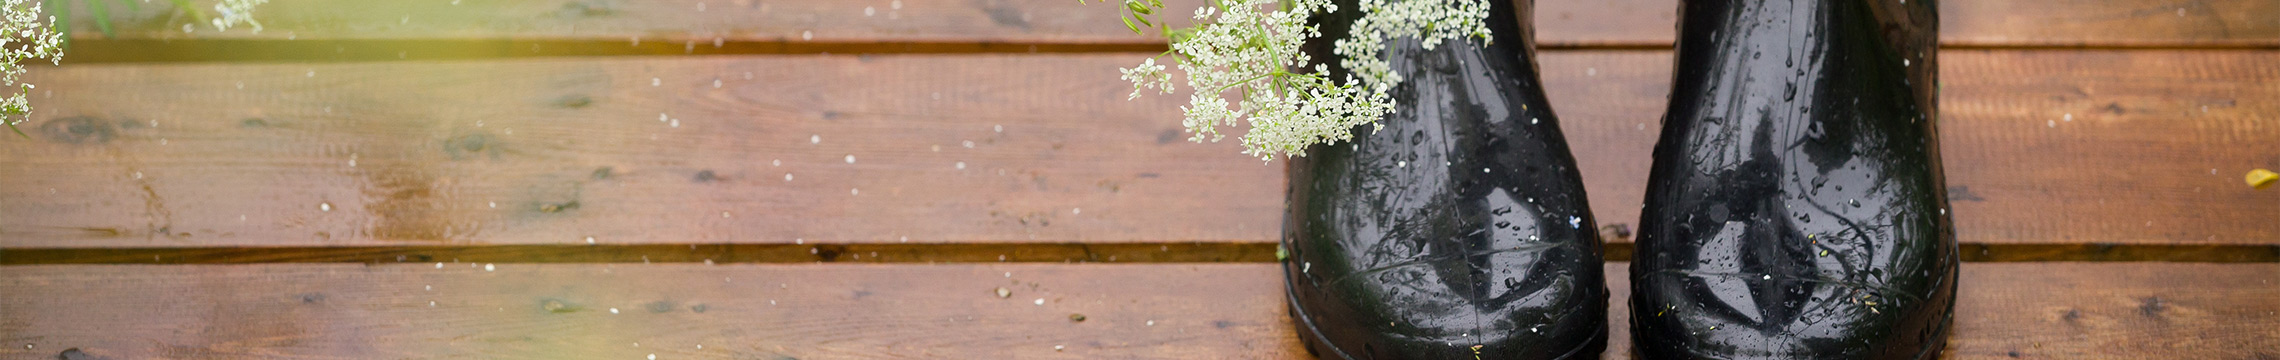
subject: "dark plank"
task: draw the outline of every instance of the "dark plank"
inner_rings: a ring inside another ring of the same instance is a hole
[[[0,352],[7,357],[54,357],[70,351],[114,358],[335,358],[567,356],[605,358],[772,357],[847,358],[1304,358],[1286,318],[1277,265],[692,265],[497,265],[489,272],[472,263],[392,265],[0,266]],[[2279,314],[2279,264],[1966,264],[1948,358],[2259,358],[2280,347]],[[1626,263],[1608,265],[1614,295],[1610,359],[1628,358]]]
[[[88,9],[73,12],[79,46],[66,61],[76,61],[451,59],[524,56],[751,53],[802,53],[1154,51],[1163,47],[1160,39],[1132,33],[1118,21],[1115,3],[1086,5],[1070,0],[907,1],[749,0],[687,0],[624,2],[589,0],[549,1],[484,0],[382,1],[278,1],[256,10],[266,30],[254,34],[248,27],[222,33],[160,3],[130,13],[117,8],[116,37],[101,36]],[[1990,0],[1942,2],[1943,41],[1954,47],[2190,47],[2280,48],[2280,4],[2261,0],[2219,0],[2176,3],[2164,0],[2093,1]],[[1548,0],[1536,2],[1539,43],[1546,48],[1667,48],[1672,42],[1677,0]],[[1187,10],[1173,10],[1164,20],[1184,25]],[[1170,3],[1170,9],[1191,9],[1204,2],[1183,0]]]
[[[1135,55],[1048,56],[913,56],[501,61],[429,63],[75,66],[34,73],[32,81],[60,94],[36,101],[44,111],[32,140],[0,142],[0,168],[16,176],[0,178],[0,244],[10,247],[376,246],[458,244],[579,244],[589,235],[604,243],[839,243],[1049,242],[1080,243],[1272,242],[1279,219],[1280,169],[1234,153],[1234,144],[1193,145],[1180,140],[1174,95],[1122,101],[1127,86],[1109,75]],[[1944,59],[1943,144],[1961,241],[1982,244],[2270,245],[2280,240],[2280,192],[2254,191],[2236,179],[2247,169],[2280,167],[2280,127],[2262,126],[2280,107],[2264,100],[2280,96],[2280,53],[2255,51],[1950,51]],[[1635,218],[1670,67],[1664,52],[1546,52],[1542,69],[1604,226],[1630,227]],[[681,129],[654,120],[658,111],[683,120]],[[75,136],[72,126],[101,131]]]

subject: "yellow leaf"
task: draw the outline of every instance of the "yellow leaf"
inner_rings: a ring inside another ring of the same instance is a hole
[[[2256,189],[2263,189],[2271,186],[2276,182],[2280,182],[2280,174],[2266,169],[2254,169],[2246,174],[2245,180],[2247,184]]]

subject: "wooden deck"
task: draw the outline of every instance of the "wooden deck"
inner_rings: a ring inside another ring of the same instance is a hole
[[[0,358],[755,358],[1304,358],[1286,318],[1274,252],[1283,183],[1281,169],[1238,154],[1238,145],[1185,143],[1172,95],[1124,101],[1130,87],[1113,72],[1163,48],[1161,40],[1129,34],[1110,6],[1066,0],[279,1],[259,9],[264,32],[183,30],[192,21],[157,2],[118,14],[115,37],[100,36],[83,8],[66,66],[33,69],[35,115],[22,137],[0,136]],[[2251,168],[2280,168],[2280,0],[1943,0],[1941,140],[1965,266],[1949,359],[2280,359],[2280,190],[2251,190],[2240,178]],[[1581,166],[1600,225],[1628,229],[1636,219],[1669,75],[1675,0],[1539,0],[1536,15],[1544,80]],[[1611,288],[1624,298],[1630,238],[1609,235]],[[1617,325],[1606,359],[1628,358],[1626,328]],[[1613,324],[1628,324],[1618,300]]]

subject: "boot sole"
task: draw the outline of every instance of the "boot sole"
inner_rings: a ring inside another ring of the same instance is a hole
[[[1344,350],[1330,344],[1323,333],[1319,329],[1296,301],[1295,290],[1286,284],[1286,298],[1287,308],[1296,326],[1300,328],[1299,337],[1308,353],[1319,358],[1347,360],[1366,360],[1347,353]],[[1581,356],[1590,356],[1594,358],[1603,353],[1608,341],[1607,324],[1603,321],[1596,329],[1591,339],[1582,344],[1568,350],[1552,360],[1564,360],[1577,359]],[[1328,349],[1327,353],[1321,349]]]

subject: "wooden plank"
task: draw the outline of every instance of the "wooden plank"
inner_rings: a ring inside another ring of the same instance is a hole
[[[1973,263],[1962,266],[1953,330],[1943,359],[2115,359],[2196,358],[2255,359],[2280,356],[2280,333],[2271,324],[2280,320],[2280,284],[2273,281],[2280,272],[2280,264],[2054,263],[2014,264]],[[1628,265],[1610,264],[1607,269],[1612,299],[1628,299]],[[1628,324],[1628,301],[1611,301],[1610,324]],[[1604,359],[1629,359],[1628,346],[1611,346]],[[1610,334],[1610,344],[1628,344],[1630,337],[1625,326]]]
[[[0,357],[210,358],[279,357],[301,358],[494,357],[691,358],[1304,358],[1286,316],[1277,264],[1184,265],[658,265],[604,264],[554,265],[445,263],[396,265],[0,266]],[[1948,359],[2062,358],[2258,358],[2279,355],[2280,285],[2280,264],[1971,264],[1965,265]],[[1610,359],[1628,359],[1626,263],[1608,264],[1613,299]]]
[[[2034,46],[2039,47],[2199,47],[2280,48],[2280,2],[2261,0],[2172,1],[2160,0],[2043,0],[2039,1],[1941,1],[1942,43],[1951,46],[1990,47]]]
[[[1108,75],[1135,55],[1047,56],[875,56],[499,61],[430,63],[73,66],[33,73],[32,81],[59,94],[35,101],[47,114],[31,127],[35,140],[0,142],[0,171],[0,200],[0,246],[26,248],[576,244],[593,235],[602,244],[782,243],[1019,242],[1083,243],[1272,242],[1280,215],[1280,169],[1236,154],[1234,144],[1186,144],[1176,122],[1177,95],[1123,101],[1128,86]],[[2280,106],[2260,99],[2280,97],[2280,53],[2240,51],[1953,51],[1946,54],[1943,144],[1961,241],[1980,244],[2270,245],[2280,241],[2280,192],[2251,190],[2236,179],[2249,168],[2280,168],[2280,127],[2270,126]],[[1668,75],[1668,54],[1656,51],[1546,52],[1542,69],[1603,225],[1628,228],[1636,217]],[[659,111],[682,120],[682,128],[654,121]]]
[[[687,0],[624,2],[593,0],[545,1],[483,0],[386,1],[277,1],[256,10],[265,30],[256,34],[247,27],[223,33],[161,3],[132,12],[112,8],[116,38],[102,36],[85,4],[71,15],[80,46],[65,60],[78,62],[197,60],[270,60],[451,59],[520,56],[757,53],[801,53],[1153,51],[1164,46],[1159,38],[1134,34],[1119,21],[1115,3],[1085,5],[1073,0],[902,1],[754,0]],[[1995,0],[1942,2],[1943,42],[1956,47],[2224,47],[2277,48],[2280,42],[2280,4],[2261,0],[2218,0],[2177,3],[2165,0]],[[1677,0],[1545,0],[1536,3],[1539,44],[1547,48],[1668,48],[1672,42]],[[1170,1],[1170,9],[1193,9],[1203,1]],[[1176,25],[1189,21],[1181,10],[1162,17]]]
[[[1948,47],[2175,48],[2280,48],[2280,3],[2263,0],[2172,1],[2158,0],[1982,0],[1978,1],[1940,1],[1941,43]],[[1667,48],[1674,40],[1679,0],[1542,0],[1537,2],[1538,41],[1550,47],[1644,47]]]
[[[524,244],[750,243],[1131,242],[1255,242],[1273,237],[1280,217],[1280,169],[1241,155],[1236,143],[1188,144],[1172,114],[1184,97],[1157,96],[1124,101],[1131,88],[1114,77],[1133,55],[1039,57],[994,55],[974,57],[773,57],[682,59],[578,59],[498,62],[247,65],[68,66],[35,73],[29,81],[44,85],[35,106],[53,115],[26,126],[36,138],[0,142],[7,189],[0,190],[0,244],[10,247]]]
[[[542,358],[657,359],[1020,358],[1290,358],[1302,353],[1283,314],[1279,278],[1266,265],[1120,266],[1010,265],[902,266],[556,265],[446,263],[440,269],[430,265],[267,265],[178,267],[110,266],[0,267],[0,357],[54,357],[68,349],[115,359],[176,358]]]
[[[2262,99],[2280,98],[2280,51],[2014,51],[1950,50],[1942,53],[1941,143],[1960,242],[1990,244],[2274,244],[2280,236],[2280,192],[2255,190],[2242,184],[2240,176],[2253,168],[2280,168],[2280,105]],[[1596,216],[1603,226],[1630,228],[1637,217],[1670,77],[1668,52],[1636,51],[1546,55],[1541,67],[1547,90],[1577,157]]]

